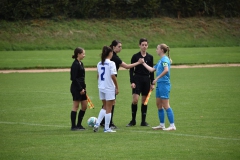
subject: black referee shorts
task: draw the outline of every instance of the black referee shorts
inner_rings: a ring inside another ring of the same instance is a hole
[[[132,94],[136,94],[140,95],[141,94],[143,96],[147,96],[148,93],[150,89],[150,80],[149,76],[134,75],[134,79],[136,87],[137,88],[132,89]]]
[[[72,94],[73,101],[82,101],[87,100],[86,93],[83,95],[80,94],[80,91],[75,90],[71,90],[71,94]]]

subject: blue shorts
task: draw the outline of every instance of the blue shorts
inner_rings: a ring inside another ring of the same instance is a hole
[[[170,95],[171,84],[169,83],[160,82],[160,84],[158,81],[156,89],[156,98],[167,99],[169,99]]]

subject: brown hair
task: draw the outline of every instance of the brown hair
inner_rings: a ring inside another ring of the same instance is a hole
[[[113,40],[110,46],[113,50],[113,46],[116,47],[120,42],[121,44],[121,42],[117,40]]]
[[[104,46],[102,50],[101,58],[101,62],[103,66],[104,64],[104,62],[107,56],[108,58],[109,54],[109,53],[113,51],[111,47],[105,46]]]
[[[139,44],[140,46],[142,42],[147,42],[148,44],[148,40],[146,38],[142,38],[139,40]]]
[[[78,55],[79,54],[83,53],[83,51],[84,49],[80,47],[77,47],[74,51],[74,55],[72,55],[73,60],[75,58],[76,59]]]

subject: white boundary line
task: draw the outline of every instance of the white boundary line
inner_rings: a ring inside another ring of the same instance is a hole
[[[133,130],[129,132],[145,133],[152,134],[168,134],[176,136],[193,137],[198,138],[213,139],[222,140],[226,140],[239,141],[240,139],[234,138],[228,138],[218,137],[208,136],[194,135],[186,134],[176,133],[172,133],[176,131],[139,131]],[[0,124],[6,124],[19,125],[19,124],[21,125],[34,126],[51,127],[66,128],[70,126],[56,125],[47,125],[31,123],[17,122],[4,122],[0,121]]]

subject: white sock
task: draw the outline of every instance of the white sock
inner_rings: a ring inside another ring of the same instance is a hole
[[[99,113],[98,118],[96,123],[99,124],[100,124],[100,123],[104,117],[106,113],[106,110],[105,109],[101,109]]]
[[[111,113],[107,113],[109,114],[105,114],[105,129],[108,130],[109,128],[109,126],[111,118]]]
[[[165,124],[164,123],[160,123],[160,126],[165,126]]]
[[[174,127],[175,126],[173,122],[171,125],[170,123],[170,127]]]

